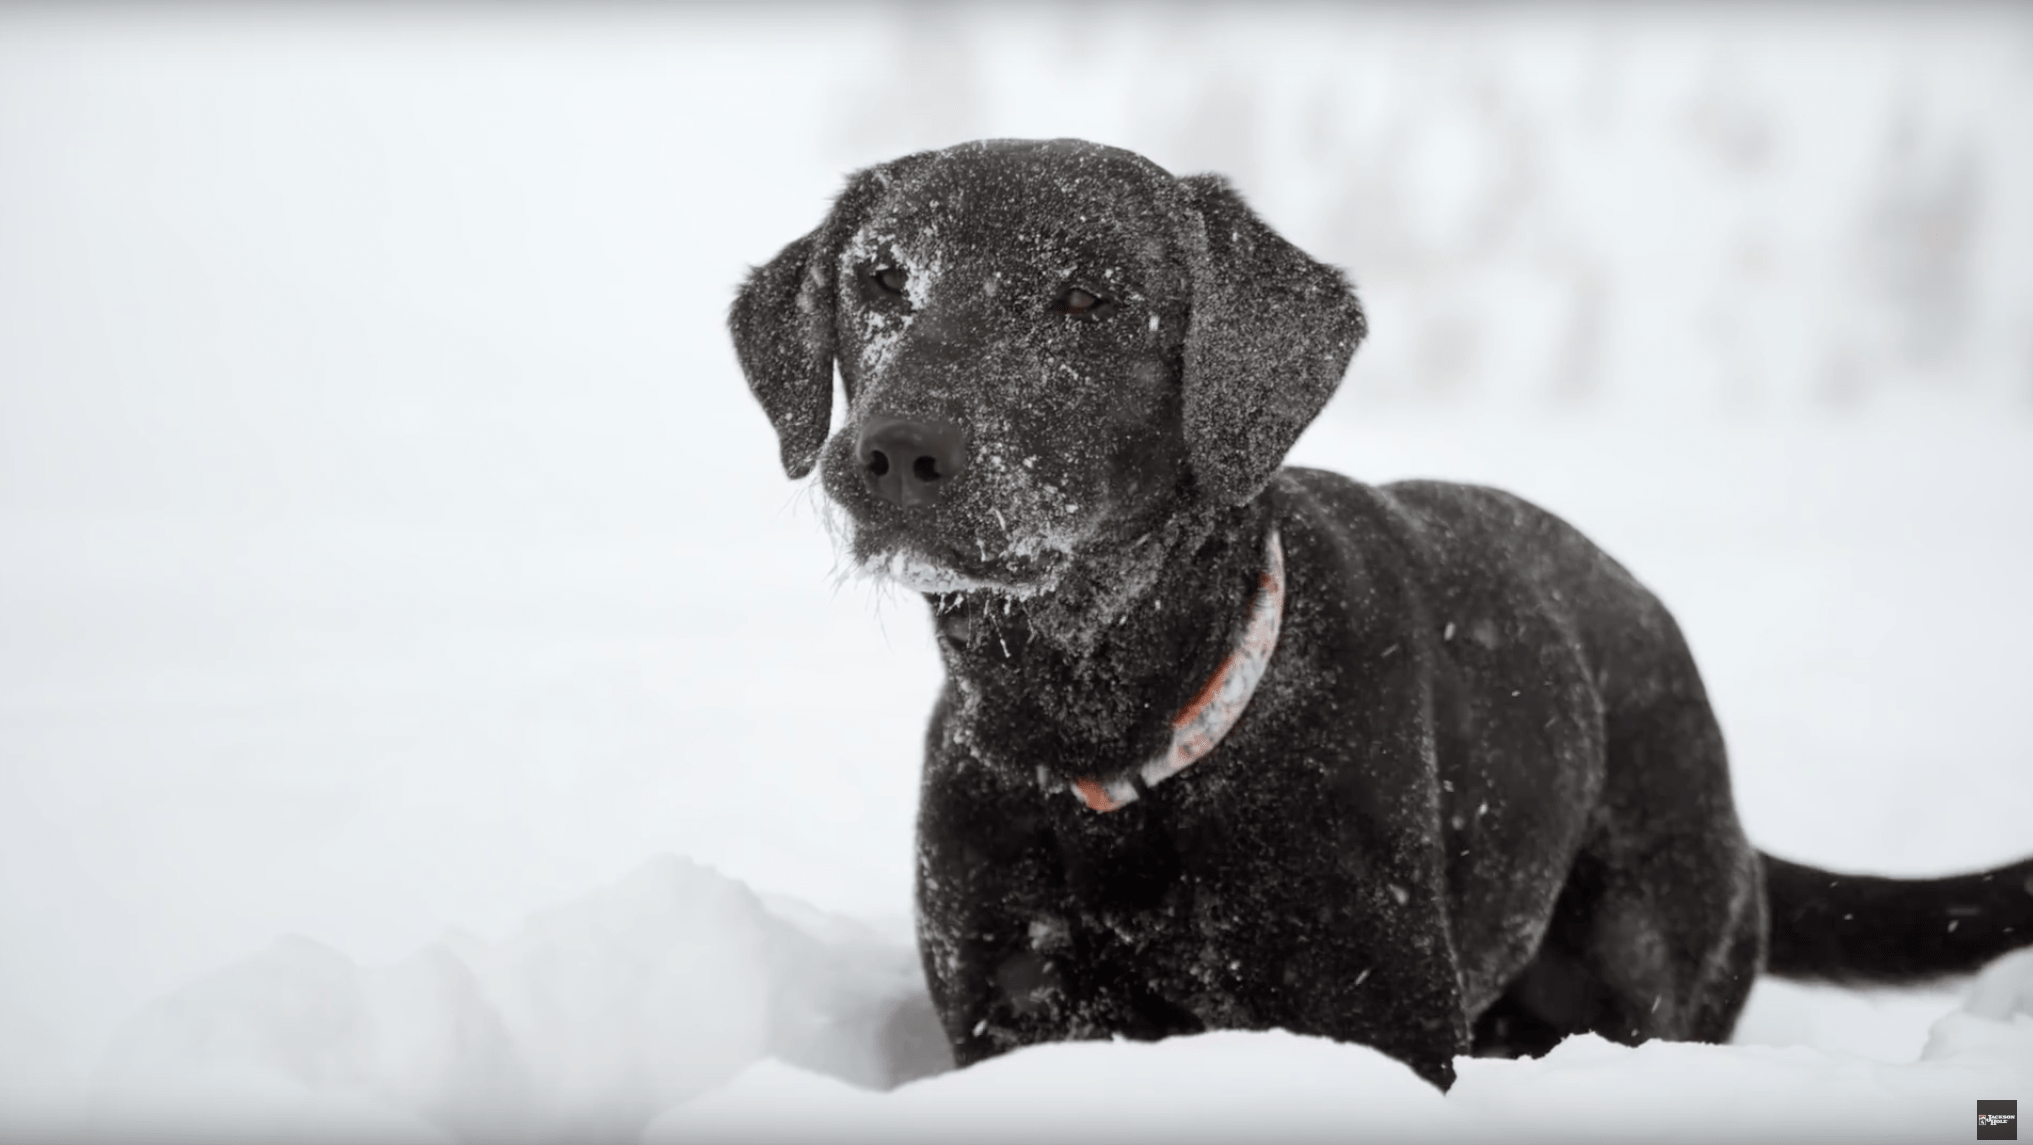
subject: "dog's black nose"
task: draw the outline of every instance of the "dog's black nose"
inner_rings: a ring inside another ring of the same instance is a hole
[[[867,418],[858,440],[856,455],[869,488],[884,500],[909,508],[932,503],[949,483],[964,470],[967,460],[963,427],[949,422],[921,421],[878,415]]]

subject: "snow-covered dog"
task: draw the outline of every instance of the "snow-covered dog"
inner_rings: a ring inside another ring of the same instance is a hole
[[[1631,575],[1559,519],[1498,490],[1417,481],[1374,489],[1327,472],[1279,467],[1286,451],[1335,390],[1365,327],[1348,282],[1271,232],[1220,177],[1178,178],[1126,151],[1065,140],[984,142],[910,156],[853,175],[829,216],[746,281],[730,318],[739,357],[794,478],[817,468],[857,567],[926,594],[949,676],[928,731],[919,832],[919,937],[932,995],[960,1064],[1036,1041],[1276,1027],[1375,1045],[1444,1087],[1458,1053],[1540,1053],[1564,1035],[1725,1040],[1758,972],[1887,981],[1960,971],[2033,938],[2033,864],[1931,883],[1835,876],[1759,855],[1734,814],[1722,737],[1675,621]],[[849,404],[844,428],[828,437],[836,363]]]

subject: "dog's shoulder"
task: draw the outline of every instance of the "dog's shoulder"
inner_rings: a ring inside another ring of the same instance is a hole
[[[1547,547],[1590,546],[1580,533],[1552,514],[1515,495],[1491,487],[1426,480],[1409,480],[1374,486],[1331,471],[1301,467],[1282,468],[1272,491],[1281,517],[1371,550],[1385,541],[1418,562],[1452,566],[1481,556],[1484,565],[1489,558]]]
[[[1432,606],[1452,602],[1495,614],[1534,613],[1562,617],[1588,631],[1635,621],[1650,626],[1671,623],[1658,601],[1620,564],[1559,516],[1509,492],[1485,486],[1424,480],[1369,485],[1329,471],[1288,466],[1272,487],[1283,529],[1315,543],[1303,546],[1316,562],[1324,556],[1348,579],[1397,581]]]

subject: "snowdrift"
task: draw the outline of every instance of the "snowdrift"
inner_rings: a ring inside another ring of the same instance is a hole
[[[371,969],[308,939],[290,938],[150,1004],[119,1031],[95,1079],[89,1116],[73,1129],[90,1138],[499,1142],[935,1141],[1340,1139],[1399,1140],[1967,1140],[1973,1095],[2013,1096],[2033,1074],[2033,950],[1999,960],[1974,982],[1961,1007],[1938,1018],[1918,1061],[1898,1065],[1808,1046],[1615,1045],[1589,1035],[1570,1039],[1540,1061],[1461,1060],[1459,1085],[1446,1097],[1376,1051],[1278,1031],[1217,1033],[1156,1043],[1082,1043],[1039,1047],[952,1072],[908,937],[757,892],[686,858],[660,857],[616,884],[532,917],[520,933],[497,945],[455,931],[396,965]]]
[[[496,946],[456,931],[391,967],[369,969],[311,940],[292,937],[153,1003],[120,1031],[96,1079],[92,1129],[143,1135],[166,1120],[213,1134],[255,1140],[303,1132],[453,1140],[632,1141],[651,1116],[698,1096],[764,1058],[864,1088],[887,1087],[950,1065],[909,942],[787,900],[769,906],[746,886],[685,859],[663,857],[614,885],[533,917],[519,934]]]

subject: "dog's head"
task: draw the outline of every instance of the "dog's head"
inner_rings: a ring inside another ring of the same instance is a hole
[[[729,319],[743,372],[778,433],[785,471],[800,478],[819,465],[825,493],[846,512],[855,564],[926,592],[987,588],[1022,596],[1048,589],[1081,553],[1124,543],[1191,505],[1239,505],[1256,496],[1339,383],[1365,324],[1347,281],[1273,233],[1218,176],[1176,178],[1133,153],[1078,141],[989,141],[909,156],[853,175],[826,220],[749,276]],[[828,438],[836,362],[849,406],[843,429]]]

